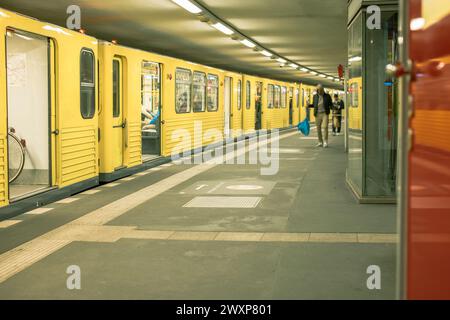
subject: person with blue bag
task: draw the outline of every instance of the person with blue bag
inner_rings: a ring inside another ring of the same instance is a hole
[[[325,91],[322,85],[318,83],[317,88],[317,93],[314,95],[313,100],[314,115],[316,120],[316,124],[318,136],[318,142],[317,147],[321,147],[328,148],[328,129],[329,117],[333,104],[331,96],[327,93]],[[324,129],[324,133],[322,133],[322,128]]]

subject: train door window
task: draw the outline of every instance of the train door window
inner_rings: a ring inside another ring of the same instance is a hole
[[[207,89],[207,107],[208,111],[217,111],[218,109],[219,93],[218,95],[219,87],[219,79],[217,75],[208,74]]]
[[[246,81],[246,109],[250,109],[251,105],[251,85],[250,81]]]
[[[113,148],[113,156],[112,160],[114,169],[119,170],[124,167],[124,130],[124,126],[122,110],[122,64],[120,58],[114,58],[112,62],[112,113],[113,117],[112,122],[113,129],[112,134],[109,138]]]
[[[269,109],[272,108],[273,108],[274,100],[274,85],[270,84],[268,86],[268,100],[267,105]]]
[[[242,106],[242,81],[240,80],[238,80],[237,89],[237,109],[240,110],[241,110]]]
[[[304,106],[305,106],[305,94],[306,94],[304,89],[302,89],[302,101],[301,105]]]
[[[193,91],[192,89],[193,98],[192,96],[193,107],[192,107],[194,112],[203,112],[205,111],[205,107],[206,83],[206,74],[202,72],[197,72],[196,70],[193,74]]]
[[[190,70],[178,68],[176,70],[176,94],[175,92],[176,98],[175,107],[177,113],[190,113],[191,97],[191,90],[192,74]]]
[[[161,101],[161,67],[159,63],[147,61],[143,61],[141,67],[141,123],[142,145],[142,155],[143,161],[151,160],[160,154],[160,147]]]
[[[275,86],[274,95],[274,106],[275,108],[279,108],[280,106],[281,95],[281,91],[280,86]]]
[[[295,89],[296,101],[296,108],[298,109],[300,105],[300,100],[299,89]]]
[[[80,108],[81,114],[84,119],[89,119],[94,117],[95,111],[95,58],[94,54],[91,50],[87,49],[83,49],[81,52],[80,61]]]
[[[7,165],[9,182],[8,187],[9,199],[15,200],[32,195],[45,190],[51,185],[51,165],[52,161],[51,152],[51,125],[50,118],[52,109],[50,95],[51,60],[50,42],[48,38],[25,32],[8,29],[6,37],[6,69],[7,95],[7,126],[8,130],[7,141],[0,141],[7,146]]]
[[[287,95],[287,91],[285,86],[281,87],[281,106],[282,108],[286,108]]]
[[[121,98],[121,63],[119,59],[114,59],[113,62],[113,117],[117,118],[118,117],[120,116],[121,112],[121,105],[122,107]]]

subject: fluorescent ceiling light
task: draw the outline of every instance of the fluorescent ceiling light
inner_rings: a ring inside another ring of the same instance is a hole
[[[234,33],[231,29],[219,22],[216,23],[211,26],[218,30],[227,35],[230,35]]]
[[[290,64],[290,65],[293,69],[297,69],[298,67],[299,66],[293,63]]]
[[[425,25],[425,19],[421,17],[422,18],[416,18],[411,20],[410,25],[410,30],[413,31],[422,30]]]
[[[357,62],[362,60],[362,57],[360,56],[355,56],[350,58],[349,57],[349,62]]]
[[[335,79],[331,76],[326,77],[331,80]]]
[[[309,72],[307,68],[302,67],[301,70],[301,71],[305,72]]]
[[[311,74],[315,75],[319,74],[317,72],[313,71],[311,71]]]
[[[196,14],[198,14],[203,11],[202,10],[194,4],[188,0],[171,0],[183,8],[191,13]]]
[[[326,75],[322,74],[318,75],[323,78],[326,78]]]
[[[286,63],[286,60],[282,58],[278,58],[277,61],[283,64],[284,63]]]
[[[256,45],[248,40],[246,39],[239,41],[246,46],[250,48],[254,48]]]
[[[0,12],[0,17],[3,17],[8,18],[9,16],[5,13],[1,11]]]
[[[271,57],[273,55],[271,53],[265,50],[261,51],[261,54],[267,57]]]

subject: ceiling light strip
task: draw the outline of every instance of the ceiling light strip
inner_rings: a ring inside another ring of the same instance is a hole
[[[257,44],[252,40],[250,40],[239,32],[229,27],[212,13],[198,4],[194,1],[186,0],[171,0],[175,3],[187,11],[193,14],[199,15],[203,15],[206,13],[213,17],[212,21],[216,20],[217,22],[209,25],[228,36],[238,34],[238,37],[232,39],[238,40],[244,45],[249,48],[253,49],[257,47]],[[279,62],[284,67],[287,63],[293,70],[298,70],[309,73],[313,75],[331,80],[338,81],[340,80],[329,75],[323,74],[304,67],[278,56],[275,61]],[[262,46],[258,44],[258,48],[260,53],[266,57],[273,57],[274,55],[269,51]],[[350,62],[359,61],[360,57],[354,57],[349,59]]]

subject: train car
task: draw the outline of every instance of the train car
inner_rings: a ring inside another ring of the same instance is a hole
[[[7,215],[62,198],[98,184],[98,164],[97,73],[96,69],[97,49],[97,39],[5,10],[0,9],[0,67],[7,72],[0,75],[0,212]]]

